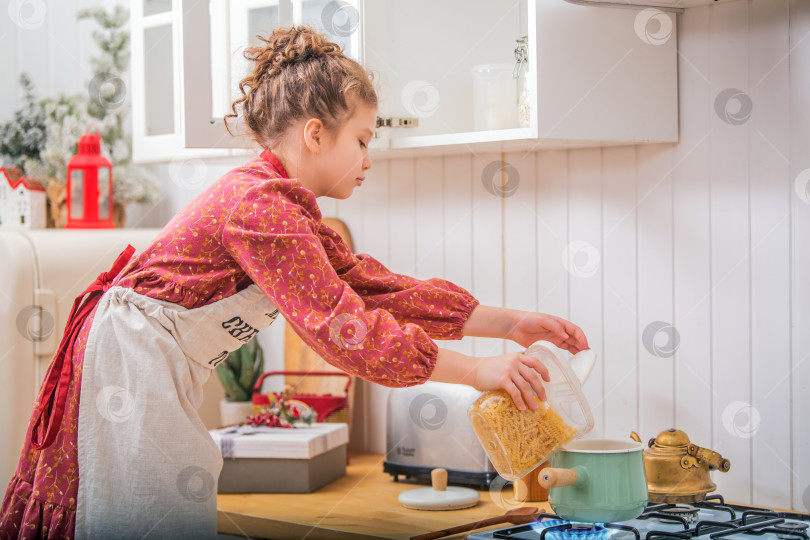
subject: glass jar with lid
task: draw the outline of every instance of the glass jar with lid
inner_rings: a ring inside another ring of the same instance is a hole
[[[517,80],[517,101],[519,125],[522,127],[530,127],[531,102],[528,72],[529,67],[528,60],[528,36],[524,36],[516,40],[516,46],[514,51],[515,57],[515,65],[513,71],[512,77]]]
[[[523,353],[539,359],[549,371],[550,382],[542,381],[546,392],[547,401],[539,403],[538,409],[518,410],[509,394],[502,390],[486,391],[468,408],[468,417],[479,440],[497,472],[508,481],[514,481],[526,475],[545,461],[563,445],[588,433],[594,427],[592,413],[581,387],[595,363],[596,355],[591,349],[582,351],[567,361],[563,356],[563,352],[551,343],[541,341],[532,345]]]

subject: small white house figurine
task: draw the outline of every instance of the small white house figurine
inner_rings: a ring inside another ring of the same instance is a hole
[[[45,228],[46,224],[46,196],[45,189],[36,181],[23,175],[21,171],[14,167],[0,167],[0,228],[30,229]]]

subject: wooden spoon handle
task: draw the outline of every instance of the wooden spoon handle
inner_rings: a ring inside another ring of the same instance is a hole
[[[411,537],[410,540],[432,540],[473,530],[503,523],[520,524],[530,523],[537,518],[537,513],[522,515],[518,514],[514,515],[505,514],[505,515],[488,518],[479,521],[453,527],[438,531],[435,531]]]

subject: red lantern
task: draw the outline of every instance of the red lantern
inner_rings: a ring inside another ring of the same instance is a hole
[[[68,217],[66,228],[113,228],[112,165],[101,153],[101,137],[88,131],[80,139],[78,145],[78,153],[72,157],[68,165],[67,192],[67,201]]]

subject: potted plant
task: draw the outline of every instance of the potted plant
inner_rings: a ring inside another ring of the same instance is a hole
[[[220,406],[222,425],[231,425],[245,421],[247,417],[253,415],[252,398],[253,388],[264,369],[263,351],[257,340],[253,339],[252,341],[233,352],[222,362],[216,367],[216,372],[227,396],[221,401]]]

